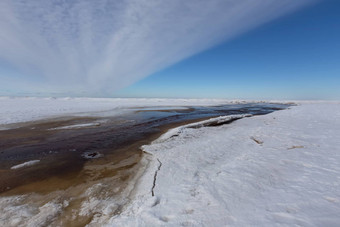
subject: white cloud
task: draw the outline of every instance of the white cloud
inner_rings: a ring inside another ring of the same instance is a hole
[[[257,26],[301,7],[313,1],[309,0],[175,0],[168,1],[162,0],[83,0],[65,1],[37,0],[33,1],[21,0],[0,0],[0,63],[10,65],[27,76],[23,79],[32,84],[31,77],[46,85],[50,90],[66,92],[76,88],[89,93],[104,92],[111,92],[131,84],[142,78],[147,76],[154,72],[249,30]],[[16,82],[6,86],[16,87]]]

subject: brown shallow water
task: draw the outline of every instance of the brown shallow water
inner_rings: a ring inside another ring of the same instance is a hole
[[[39,208],[52,201],[59,204],[64,204],[62,212],[57,214],[57,218],[45,224],[69,226],[84,226],[95,218],[103,214],[100,202],[90,209],[83,206],[91,199],[97,201],[115,203],[109,213],[113,215],[119,213],[122,207],[130,199],[128,194],[122,194],[136,176],[141,164],[140,162],[143,152],[139,149],[141,145],[148,144],[170,128],[216,116],[241,113],[264,114],[286,107],[282,105],[267,105],[249,104],[247,105],[230,105],[222,107],[203,107],[184,110],[140,109],[127,116],[98,118],[92,117],[66,117],[15,125],[12,129],[0,131],[0,197],[26,195],[20,200],[20,204],[29,204]],[[11,167],[31,160],[40,160],[40,162],[32,166],[12,170]],[[66,129],[62,127],[87,123],[86,127],[78,127]],[[110,201],[113,198],[118,198],[114,202]]]
[[[66,123],[65,121],[56,121],[37,123],[28,126],[28,127],[10,130],[10,133],[6,134],[5,131],[0,132],[1,144],[1,156],[4,157],[8,152],[12,152],[12,160],[1,160],[0,180],[1,190],[1,196],[30,195],[20,202],[23,204],[33,204],[38,208],[49,202],[57,200],[57,202],[66,201],[69,203],[60,216],[50,224],[57,226],[84,226],[90,222],[97,213],[91,211],[85,214],[81,214],[78,212],[86,199],[86,190],[98,184],[103,185],[103,189],[97,190],[92,196],[102,199],[119,196],[139,169],[139,162],[142,157],[143,153],[139,148],[143,145],[149,143],[171,127],[181,124],[166,125],[159,127],[159,132],[148,133],[135,139],[131,138],[114,149],[103,148],[93,151],[104,156],[93,159],[86,159],[81,156],[85,148],[91,147],[92,143],[88,141],[88,145],[84,145],[84,141],[89,137],[88,132],[94,130],[90,128],[81,129],[87,134],[78,133],[77,137],[85,137],[81,139],[68,138],[67,136],[72,130],[53,132],[49,131],[45,133],[42,131],[50,128],[57,127]],[[38,164],[13,170],[9,168],[19,162],[16,158],[21,159],[21,157],[30,158],[37,158],[41,160]],[[69,125],[86,119],[80,119],[66,120]],[[119,212],[124,201],[111,213],[115,214]],[[68,152],[56,152],[63,148]],[[188,123],[193,122],[193,120],[189,120],[181,123]],[[31,146],[35,149],[23,149]],[[6,139],[9,143],[3,143]],[[18,150],[13,149],[14,145]],[[31,152],[35,153],[33,156]],[[104,195],[101,194],[105,191]]]
[[[84,166],[102,166],[109,163],[115,165],[125,160],[132,162],[123,167],[119,167],[116,171],[113,167],[108,170],[100,171],[96,169],[95,179],[99,179],[115,175],[120,171],[124,169],[131,168],[138,163],[142,155],[142,151],[138,148],[144,144],[148,144],[170,128],[183,124],[191,123],[198,120],[186,120],[179,123],[167,124],[158,127],[157,130],[136,136],[121,138],[119,142],[114,140],[110,141],[116,145],[109,148],[105,147],[98,147],[98,143],[101,143],[105,139],[113,139],[111,138],[104,138],[106,134],[116,134],[114,127],[109,129],[100,126],[96,126],[74,129],[50,130],[49,129],[63,126],[68,124],[73,125],[85,121],[93,121],[99,119],[89,118],[73,118],[75,119],[63,121],[59,119],[41,123],[37,122],[25,127],[4,131],[0,131],[0,136],[1,140],[0,145],[0,193],[7,195],[21,194],[30,192],[47,193],[57,190],[63,190],[74,185],[93,180],[93,174],[84,173]],[[11,169],[12,166],[31,160],[40,160],[40,162],[32,166],[15,169]],[[37,186],[43,183],[43,187]],[[84,157],[87,153],[89,158]],[[119,136],[123,133],[120,131]]]

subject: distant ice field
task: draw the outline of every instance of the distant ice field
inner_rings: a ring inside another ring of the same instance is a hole
[[[138,108],[148,108],[151,110],[157,107],[162,107],[165,109],[169,109],[190,106],[210,106],[231,103],[234,102],[229,100],[209,99],[157,99],[111,98],[40,98],[28,97],[24,98],[20,97],[0,97],[0,125],[31,121],[63,116],[92,116],[103,116],[107,115],[112,116],[126,113],[126,112],[135,110]]]

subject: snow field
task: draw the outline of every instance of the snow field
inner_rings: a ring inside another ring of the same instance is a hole
[[[149,153],[144,159],[150,160],[150,166],[139,181],[135,198],[125,209],[121,215],[111,218],[107,226],[228,226],[339,226],[340,218],[340,104],[315,103],[317,104],[305,104],[267,115],[241,119],[229,125],[197,129],[187,128],[182,130],[180,134],[161,143],[153,143],[142,148]],[[151,192],[156,170],[157,174],[154,190],[155,197]],[[160,164],[158,160],[163,164],[158,172]]]

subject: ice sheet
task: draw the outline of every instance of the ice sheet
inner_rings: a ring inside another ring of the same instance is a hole
[[[320,103],[306,104],[275,112],[267,115],[241,119],[229,125],[205,128],[184,128],[179,135],[166,140],[161,143],[153,143],[142,148],[147,152],[145,159],[150,161],[150,166],[140,180],[134,201],[118,217],[112,217],[109,223],[110,226],[217,226],[272,226],[276,225],[287,226],[337,226],[340,222],[340,149],[340,103]],[[154,182],[154,197],[151,193]]]

